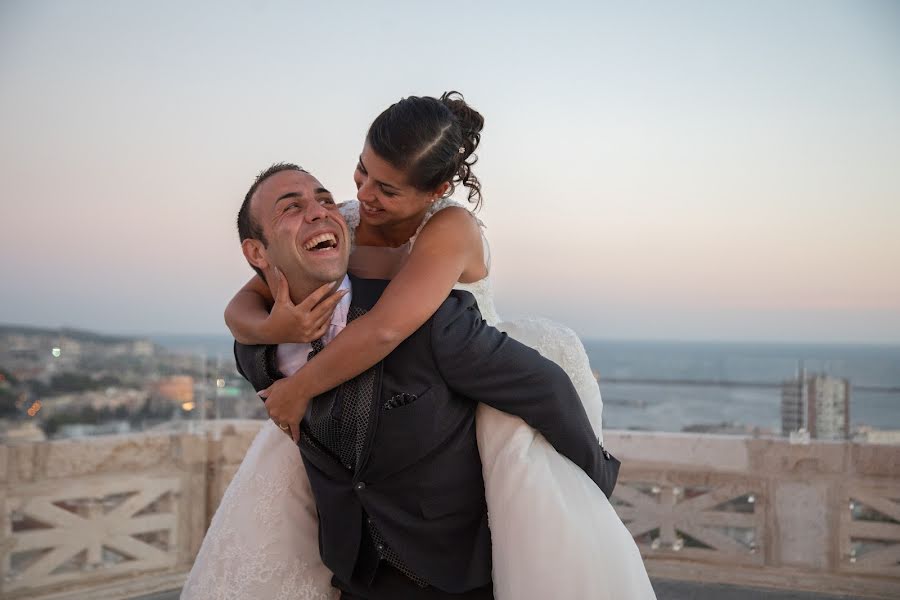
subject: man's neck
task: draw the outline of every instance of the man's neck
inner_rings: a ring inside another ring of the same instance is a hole
[[[314,292],[328,282],[305,281],[307,282],[289,282],[289,286],[291,299],[295,305],[302,302]],[[345,278],[346,274],[334,281],[329,294],[337,290]]]

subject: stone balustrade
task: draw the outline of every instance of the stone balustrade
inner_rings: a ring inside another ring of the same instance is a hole
[[[625,462],[613,500],[618,513],[637,540],[651,575],[657,577],[890,598],[900,597],[900,446],[823,442],[795,445],[784,439],[661,433],[611,432],[605,435],[608,447],[617,449]]]
[[[179,587],[192,563],[219,499],[258,429],[261,422],[210,422],[202,433],[146,433],[0,446],[0,503],[3,519],[0,572],[0,598],[126,598]]]
[[[638,543],[652,577],[842,593],[875,598],[900,598],[900,446],[820,442],[794,446],[782,439],[706,435],[607,431],[604,443],[624,461],[613,503]],[[0,446],[0,505],[2,512],[0,598],[126,598],[179,587],[196,553],[216,506],[259,427],[258,421],[219,421],[193,433],[150,433]]]

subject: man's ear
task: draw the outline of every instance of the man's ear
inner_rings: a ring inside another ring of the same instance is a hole
[[[242,241],[242,251],[247,261],[253,266],[265,271],[269,266],[266,248],[260,240],[248,238]]]

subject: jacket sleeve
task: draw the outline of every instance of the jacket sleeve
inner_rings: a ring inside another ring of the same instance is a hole
[[[266,389],[275,381],[283,377],[277,367],[276,355],[277,345],[245,345],[235,341],[234,346],[235,359],[238,371],[243,377],[249,381],[256,391]]]
[[[607,496],[611,496],[618,474],[619,462],[603,449],[595,435],[580,398],[566,373],[555,363],[543,357],[535,350],[513,339],[485,323],[471,294],[454,292],[433,317],[431,343],[437,367],[450,388],[463,396],[520,417],[537,430],[561,453],[583,469]]]

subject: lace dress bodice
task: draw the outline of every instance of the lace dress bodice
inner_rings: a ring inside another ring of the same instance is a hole
[[[351,256],[350,271],[362,277],[373,277],[377,271],[381,278],[390,278],[400,269],[411,251],[419,234],[432,216],[441,210],[451,206],[456,206],[468,210],[464,204],[448,198],[442,198],[433,203],[414,234],[408,242],[396,248],[367,246],[355,246],[355,231],[360,222],[359,203],[356,199],[340,204],[340,211],[347,223],[351,234],[351,241],[354,245],[354,252],[361,258],[355,261]],[[454,288],[472,293],[475,297],[483,318],[488,324],[495,325],[500,322],[493,298],[493,291],[489,275],[482,279],[469,283],[457,283]],[[488,244],[483,232],[485,227],[484,223],[473,214],[481,229],[486,266],[490,271],[490,253]],[[378,263],[374,272],[370,265]]]

